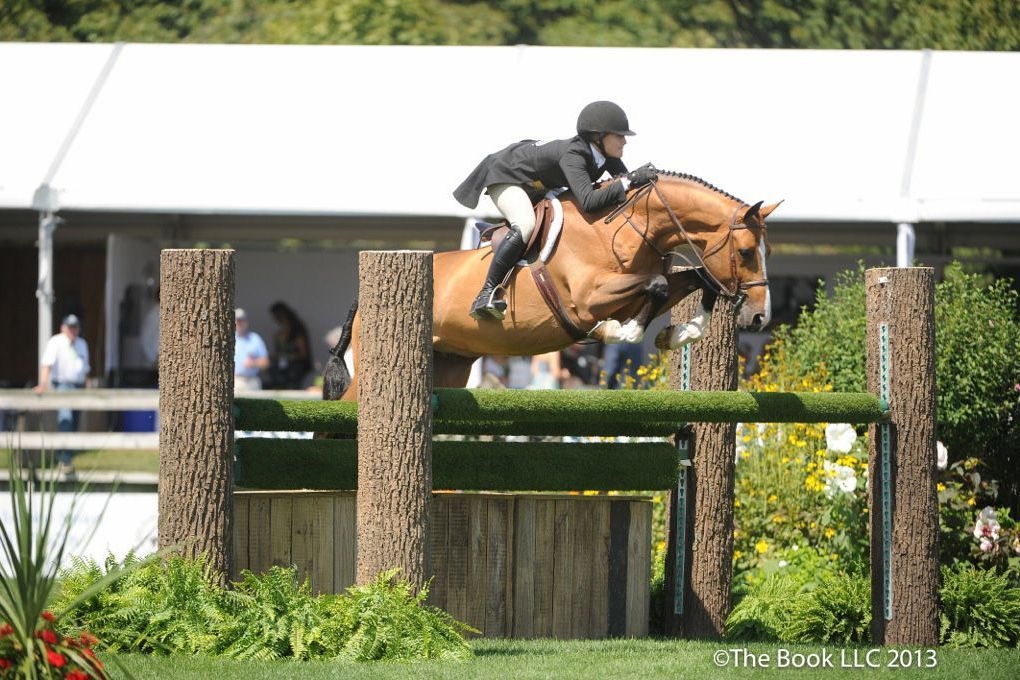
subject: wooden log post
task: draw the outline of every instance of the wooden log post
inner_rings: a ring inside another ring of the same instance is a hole
[[[891,409],[891,422],[870,425],[869,448],[871,540],[872,640],[875,644],[933,646],[938,642],[939,533],[936,487],[935,380],[934,271],[927,267],[869,269],[865,277],[867,296],[867,389],[887,400]]]
[[[162,250],[160,272],[159,433],[158,548],[169,549],[191,558],[206,554],[209,565],[223,584],[232,572],[232,485],[234,326],[233,319],[235,270],[233,250],[182,250]]]
[[[699,639],[721,639],[730,607],[732,574],[734,466],[736,423],[703,423],[695,425],[692,440],[692,465],[687,468],[686,495],[686,545],[683,583],[678,583],[675,570],[676,550],[683,549],[676,541],[677,492],[671,494],[669,511],[670,525],[667,553],[664,624],[664,632]],[[682,390],[681,377],[687,373],[691,390],[736,390],[738,383],[736,309],[732,300],[719,296],[713,309],[713,315],[705,337],[690,346],[688,367],[683,366],[683,350],[673,352],[670,359],[670,388]],[[684,323],[693,317],[702,295],[695,293],[672,309],[672,323]],[[683,602],[682,614],[677,613],[676,603]],[[676,588],[684,588],[682,598],[677,598]]]
[[[365,251],[360,254],[358,409],[357,583],[371,582],[382,571],[399,567],[400,577],[420,589],[430,579],[430,509],[432,501],[432,342],[433,264],[431,251]]]

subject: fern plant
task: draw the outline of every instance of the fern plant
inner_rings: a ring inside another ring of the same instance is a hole
[[[726,637],[731,639],[773,642],[784,642],[791,641],[789,630],[794,611],[799,600],[810,596],[801,584],[787,574],[774,574],[751,587],[749,591],[732,610],[726,622],[725,633]]]
[[[788,634],[791,641],[832,643],[842,645],[867,643],[870,639],[872,609],[870,579],[862,575],[845,574],[838,576],[828,576],[806,597],[795,600],[793,604]]]
[[[1020,641],[1020,574],[1011,570],[999,574],[993,570],[977,568],[967,563],[960,563],[951,567],[942,567],[943,586],[941,590],[940,637],[942,643],[954,647],[1006,647],[1017,646]]]

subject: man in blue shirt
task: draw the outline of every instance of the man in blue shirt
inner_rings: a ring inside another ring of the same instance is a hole
[[[261,337],[255,332],[250,330],[247,314],[242,308],[236,308],[235,313],[235,374],[234,387],[235,393],[247,391],[256,391],[262,389],[260,371],[268,368],[270,363],[267,348]]]

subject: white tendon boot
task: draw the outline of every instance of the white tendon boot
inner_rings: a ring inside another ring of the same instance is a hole
[[[697,314],[688,322],[683,324],[679,324],[673,327],[669,341],[669,349],[676,349],[701,339],[704,335],[711,317],[711,312],[702,309],[701,313]]]
[[[644,330],[635,319],[631,319],[622,324],[618,321],[614,319],[607,319],[604,324],[604,330],[602,336],[603,342],[608,344],[625,343],[636,343],[641,341],[644,336]]]

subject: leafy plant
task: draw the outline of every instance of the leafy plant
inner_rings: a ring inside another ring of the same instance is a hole
[[[12,519],[11,526],[0,525],[0,670],[30,679],[43,677],[104,678],[108,675],[91,650],[97,638],[83,631],[74,638],[60,632],[66,629],[68,611],[101,591],[122,574],[115,570],[93,581],[75,597],[65,601],[61,607],[50,607],[58,587],[58,578],[85,485],[80,486],[73,496],[70,512],[58,523],[54,510],[57,491],[57,475],[48,468],[41,468],[39,482],[25,482],[12,454],[8,462]]]
[[[942,567],[943,585],[941,591],[940,634],[941,642],[949,646],[1000,647],[1016,646],[1020,641],[1020,572],[1012,570],[1000,573],[965,563]]]
[[[870,579],[862,575],[829,576],[812,592],[810,597],[799,599],[794,604],[789,632],[790,639],[802,642],[820,642],[844,645],[865,643],[869,641],[872,610]]]
[[[787,573],[780,573],[767,578],[753,586],[750,590],[733,608],[726,622],[725,633],[727,638],[741,640],[768,641],[789,641],[789,633],[790,623],[797,601],[805,596],[804,587]]]

